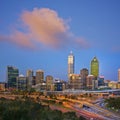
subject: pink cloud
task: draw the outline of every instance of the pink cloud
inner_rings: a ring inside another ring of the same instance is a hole
[[[30,40],[30,39],[29,35],[23,33],[19,31],[14,31],[14,34],[10,35],[10,40],[16,44],[20,45],[24,47],[34,48],[34,46]]]
[[[67,34],[68,26],[62,18],[60,18],[56,12],[52,10],[44,8],[40,9],[35,8],[32,12],[26,11],[22,14],[21,18],[24,24],[28,29],[31,35],[31,39],[33,39],[45,45],[51,46],[54,47],[61,45],[63,41],[62,40],[64,39],[60,39],[62,35],[63,36],[65,37],[65,34]]]
[[[87,41],[86,41],[83,39],[79,39],[73,36],[76,36],[68,30],[71,28],[68,26],[67,21],[58,16],[57,12],[53,10],[46,8],[44,8],[40,9],[36,8],[32,10],[34,11],[24,11],[21,15],[20,19],[23,25],[22,26],[21,25],[19,31],[17,28],[6,38],[18,45],[26,47],[33,48],[37,45],[34,44],[39,43],[40,45],[40,47],[45,46],[51,47],[54,48],[58,48],[69,45],[71,43],[72,43],[78,46],[78,45],[82,47],[80,48],[87,48],[88,46]],[[4,38],[0,38],[0,40],[2,39],[6,39],[5,35]]]
[[[24,47],[34,48],[34,44],[33,46],[32,42],[30,42],[29,37],[25,34],[19,31],[14,31],[14,33],[10,35],[6,36],[4,35],[0,35],[0,41],[7,42],[12,42],[13,43],[21,46]]]

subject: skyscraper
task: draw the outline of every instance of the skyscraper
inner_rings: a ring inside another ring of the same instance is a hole
[[[47,75],[46,78],[46,84],[47,90],[52,90],[53,86],[53,77],[51,75]]]
[[[43,83],[44,81],[44,71],[42,70],[37,70],[36,73],[36,84]]]
[[[74,56],[72,52],[73,51],[71,51],[68,57],[68,81],[70,77],[70,74],[74,74]]]
[[[33,74],[33,70],[29,69],[29,71],[28,69],[26,74],[27,80],[27,88],[29,91],[32,87]]]
[[[99,62],[96,57],[94,57],[91,62],[91,66],[90,67],[91,71],[91,75],[95,75],[94,76],[96,80],[99,75]]]
[[[16,80],[19,75],[19,70],[16,68],[12,66],[7,66],[7,78],[8,88],[15,88],[16,90]]]
[[[120,69],[118,69],[118,82],[120,82]]]
[[[81,80],[83,84],[82,88],[83,87],[82,89],[85,89],[86,87],[86,83],[87,77],[89,73],[88,69],[84,68],[80,70]]]
[[[27,70],[26,76],[28,77],[32,77],[33,75],[33,70],[29,69],[30,70]]]

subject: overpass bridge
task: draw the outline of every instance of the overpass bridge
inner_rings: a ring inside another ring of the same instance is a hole
[[[48,94],[54,94],[67,95],[71,94],[74,95],[87,94],[85,93],[92,94],[116,94],[120,95],[120,89],[116,89],[104,90],[76,90],[66,89],[68,90],[60,91],[45,91],[47,95]]]

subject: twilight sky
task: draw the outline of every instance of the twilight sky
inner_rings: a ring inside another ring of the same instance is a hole
[[[19,69],[20,73],[25,75],[27,69],[33,69],[35,73],[35,70],[41,69],[45,71],[45,75],[51,75],[56,78],[67,80],[67,58],[71,50],[72,50],[75,57],[75,73],[79,73],[81,68],[86,68],[90,69],[90,60],[96,55],[100,63],[100,75],[104,75],[106,79],[117,80],[117,72],[120,67],[120,0],[58,0],[60,1],[54,0],[0,0],[0,81],[4,81],[6,78],[6,69],[7,65],[15,66]]]

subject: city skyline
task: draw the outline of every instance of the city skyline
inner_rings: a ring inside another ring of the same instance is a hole
[[[6,69],[9,64],[18,68],[19,68],[20,72],[25,75],[28,69],[33,69],[33,71],[40,69],[44,70],[45,75],[51,75],[55,77],[53,78],[58,78],[62,79],[67,80],[67,70],[68,72],[67,58],[71,50],[73,51],[75,58],[75,73],[80,73],[81,68],[87,68],[90,72],[90,62],[94,56],[98,57],[100,70],[99,71],[100,75],[104,75],[106,79],[114,80],[118,81],[118,70],[120,67],[120,49],[119,44],[120,34],[120,6],[119,8],[120,0],[112,1],[114,0],[98,1],[92,0],[94,1],[85,0],[87,1],[77,0],[74,2],[73,0],[69,1],[69,7],[68,5],[68,1],[54,1],[56,0],[48,1],[38,1],[40,0],[31,1],[27,0],[22,2],[18,1],[1,0],[0,3],[0,56],[0,81],[6,80]]]

